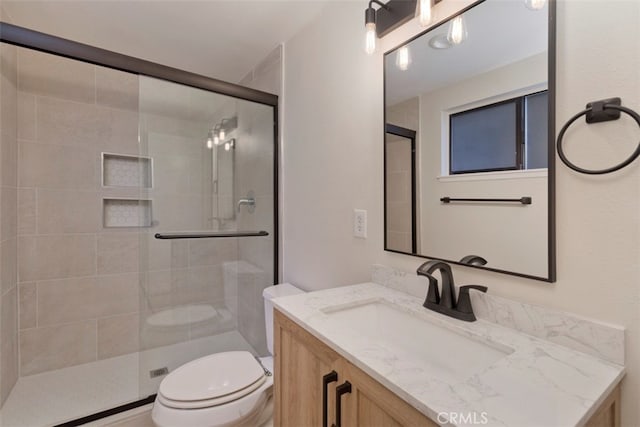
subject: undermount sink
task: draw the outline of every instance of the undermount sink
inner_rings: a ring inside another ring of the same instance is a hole
[[[465,336],[445,327],[440,326],[411,313],[398,308],[391,302],[379,299],[345,307],[335,306],[321,310],[343,328],[347,328],[378,344],[389,346],[400,355],[421,364],[435,377],[444,381],[462,381],[510,354],[514,351],[506,347],[487,343]]]

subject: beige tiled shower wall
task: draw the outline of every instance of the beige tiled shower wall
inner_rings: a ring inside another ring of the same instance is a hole
[[[20,375],[28,375],[187,340],[232,328],[233,324],[212,323],[195,327],[158,328],[146,322],[153,314],[176,306],[198,303],[223,304],[222,262],[237,257],[237,246],[157,240],[152,235],[157,232],[202,229],[209,216],[206,199],[210,194],[210,166],[203,154],[207,125],[184,114],[185,110],[174,104],[180,100],[169,91],[176,90],[170,83],[160,82],[152,103],[139,97],[140,81],[138,76],[25,49],[18,49],[18,250]],[[151,156],[154,163],[153,189],[102,187],[101,152]],[[102,197],[151,199],[154,224],[152,228],[104,228],[102,216]]]
[[[411,159],[412,155],[411,146],[406,138],[387,135],[385,142],[386,168],[385,172],[386,190],[386,242],[388,248],[405,252],[412,252],[412,203],[411,184],[412,180],[411,169]],[[419,98],[415,97],[389,107],[386,111],[386,121],[390,124],[419,132]],[[417,150],[419,144],[415,144]]]
[[[17,57],[16,47],[0,43],[0,405],[1,407],[18,378],[19,371],[18,362],[18,311],[17,300],[18,296],[17,279],[17,172]],[[0,18],[6,20],[4,13],[0,12]]]
[[[87,362],[138,349],[138,325],[133,322],[115,332],[104,325],[118,324],[122,317],[139,312],[138,230],[124,231],[102,229],[102,196],[113,195],[101,188],[101,151],[136,155],[138,150],[137,76],[127,74],[25,49],[18,49],[18,177],[18,265],[20,317],[20,374],[27,375]],[[132,188],[126,196],[137,197],[136,190]]]

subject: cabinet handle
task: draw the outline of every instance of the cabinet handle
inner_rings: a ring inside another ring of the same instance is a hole
[[[338,375],[336,371],[332,370],[332,371],[324,375],[322,379],[323,386],[322,397],[322,411],[323,422],[322,427],[328,427],[328,384],[332,382],[336,382],[338,379]]]
[[[331,427],[341,427],[341,396],[347,393],[351,393],[351,382],[345,381],[344,383],[336,387],[336,423]]]

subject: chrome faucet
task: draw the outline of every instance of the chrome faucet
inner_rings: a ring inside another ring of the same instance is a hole
[[[256,200],[253,191],[249,191],[247,194],[246,198],[241,198],[237,203],[237,212],[239,213],[241,209],[241,206],[246,205],[248,206],[248,211],[249,213],[253,213],[255,209]]]
[[[470,288],[483,292],[487,292],[487,287],[478,285],[471,285],[461,286],[458,297],[456,302],[453,274],[450,266],[445,262],[438,260],[432,260],[424,263],[417,270],[417,275],[426,277],[429,282],[427,296],[423,305],[426,308],[457,319],[467,321],[475,321],[476,319],[472,307],[469,292]],[[437,269],[440,273],[442,278],[442,286],[440,292],[438,286],[438,280],[432,275]]]
[[[244,198],[239,200],[237,204],[237,211],[240,212],[242,204],[243,205],[247,205],[251,207],[254,207],[255,205],[255,199],[253,198]]]

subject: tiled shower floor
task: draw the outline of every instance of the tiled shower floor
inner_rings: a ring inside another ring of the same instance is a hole
[[[122,356],[20,378],[0,411],[0,427],[36,427],[49,426],[118,406],[155,393],[162,377],[150,380],[149,370],[166,366],[171,371],[187,360],[191,360],[215,352],[233,350],[246,350],[254,352],[252,348],[236,330],[218,335]]]

